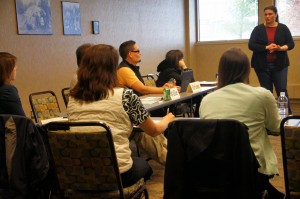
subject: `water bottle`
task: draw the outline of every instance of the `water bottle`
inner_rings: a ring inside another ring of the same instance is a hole
[[[280,96],[278,97],[277,104],[279,112],[280,115],[282,119],[286,117],[288,114],[288,99],[285,95],[285,92],[280,92]]]
[[[168,82],[170,86],[170,88],[172,88],[176,86],[176,80],[173,78],[171,78]]]

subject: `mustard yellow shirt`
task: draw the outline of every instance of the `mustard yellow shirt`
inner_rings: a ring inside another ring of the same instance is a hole
[[[123,87],[127,87],[131,88],[133,84],[140,81],[135,74],[130,68],[126,67],[122,67],[117,70],[118,86]]]

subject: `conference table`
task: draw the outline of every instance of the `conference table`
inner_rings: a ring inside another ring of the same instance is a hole
[[[156,110],[185,101],[190,100],[190,102],[193,102],[193,98],[195,98],[199,96],[203,96],[213,91],[218,87],[216,86],[201,86],[201,91],[192,93],[193,92],[188,92],[178,93],[180,94],[180,98],[172,100],[167,101],[163,101],[162,96],[162,94],[150,94],[142,96],[140,98],[144,106],[149,112],[152,111]]]
[[[169,107],[170,105],[174,105],[181,102],[185,101],[190,100],[191,104],[193,102],[193,98],[195,98],[202,95],[203,96],[213,91],[218,87],[214,85],[215,86],[201,86],[201,91],[192,93],[193,92],[188,92],[178,93],[180,94],[180,98],[172,100],[167,101],[163,101],[162,98],[163,94],[152,94],[141,96],[140,98],[143,104],[147,111],[151,112],[165,107]],[[59,121],[68,121],[68,117],[66,112],[62,112],[60,113],[54,113],[58,116],[53,118],[43,120],[41,121],[41,125],[45,125],[50,122]]]

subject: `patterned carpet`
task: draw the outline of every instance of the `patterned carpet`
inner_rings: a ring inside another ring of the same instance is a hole
[[[152,199],[162,199],[163,197],[163,191],[164,173],[164,166],[160,165],[161,164],[154,162],[156,161],[151,160],[149,162],[153,169],[153,174],[150,180],[148,181],[147,182],[147,188],[149,192],[149,198]]]

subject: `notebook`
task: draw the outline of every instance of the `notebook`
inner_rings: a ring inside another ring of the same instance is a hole
[[[186,71],[182,71],[181,76],[181,92],[186,92],[188,87],[189,83],[193,82],[193,72],[192,70],[188,70]]]
[[[200,85],[203,86],[213,86],[217,85],[217,81],[200,81]]]

